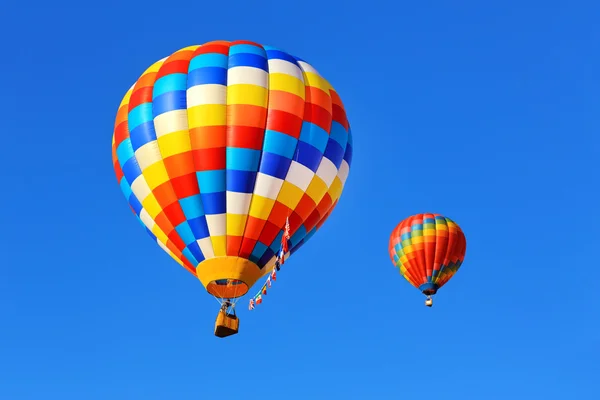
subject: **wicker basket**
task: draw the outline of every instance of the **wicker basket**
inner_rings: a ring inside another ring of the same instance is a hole
[[[239,320],[235,314],[227,314],[227,311],[220,310],[217,317],[215,325],[215,336],[223,338],[232,335],[237,334],[239,329]]]

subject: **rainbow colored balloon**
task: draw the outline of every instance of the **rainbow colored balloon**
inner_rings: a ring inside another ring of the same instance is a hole
[[[216,41],[182,49],[150,66],[124,96],[117,114],[112,144],[113,163],[118,182],[132,210],[157,244],[181,265],[198,277],[209,293],[219,298],[236,298],[244,295],[257,280],[269,273],[275,262],[285,224],[289,220],[291,234],[289,255],[298,250],[327,219],[339,200],[349,172],[352,156],[352,136],[343,103],[334,89],[310,64],[281,50],[247,41]]]
[[[427,296],[426,305],[431,306],[431,297],[454,276],[462,264],[466,250],[466,238],[460,227],[451,219],[438,214],[425,213],[414,215],[400,222],[392,232],[389,242],[389,253],[393,264],[398,267],[401,274],[408,282]]]

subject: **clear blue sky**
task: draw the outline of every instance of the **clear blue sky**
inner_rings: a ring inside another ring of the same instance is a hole
[[[8,0],[0,12],[2,120],[0,271],[0,399],[36,399],[423,399],[578,399],[596,392],[600,338],[597,283],[600,213],[598,184],[600,83],[598,3],[591,1],[446,1],[400,2],[302,1],[177,1],[27,2]],[[342,95],[354,133],[354,160],[341,202],[322,230],[287,263],[262,306],[252,312],[241,310],[241,334],[222,341],[212,335],[217,304],[194,277],[176,264],[146,235],[129,210],[113,174],[110,145],[115,114],[123,94],[147,66],[181,48],[217,39],[245,39],[282,48],[312,63]],[[387,257],[388,234],[401,219],[418,212],[440,212],[456,220],[467,234],[468,250],[462,269],[440,292],[432,309],[423,306],[423,296],[400,276]],[[323,272],[317,276],[307,275],[304,266],[317,262]]]

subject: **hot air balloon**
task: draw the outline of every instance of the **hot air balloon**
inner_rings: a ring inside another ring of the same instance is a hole
[[[425,304],[430,308],[433,303],[432,296],[453,277],[460,267],[464,259],[466,250],[466,238],[460,227],[449,218],[438,214],[425,213],[413,215],[399,223],[391,234],[389,242],[389,254],[393,264],[399,269],[401,275],[413,286],[427,296]]]
[[[198,278],[208,292],[222,303],[215,327],[215,335],[222,337],[238,333],[239,321],[235,315],[235,302],[274,267],[285,225],[289,221],[290,238],[287,255],[293,254],[320,228],[338,202],[349,173],[352,156],[352,136],[343,103],[334,88],[307,62],[276,48],[247,41],[216,41],[181,49],[150,66],[124,96],[117,113],[112,143],[112,157],[117,180],[132,210],[153,240],[178,263]]]

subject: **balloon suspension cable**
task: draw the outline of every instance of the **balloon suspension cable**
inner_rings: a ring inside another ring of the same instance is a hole
[[[237,295],[237,286],[234,291],[233,296],[229,297],[227,297],[217,296],[213,294],[213,297],[219,304],[222,307],[225,302],[225,301],[229,302],[231,308],[234,308],[239,300],[242,298],[238,296]],[[228,284],[230,283],[229,281]]]
[[[249,302],[249,310],[253,310],[255,306],[262,303],[262,296],[267,294],[267,288],[270,288],[273,281],[276,281],[276,275],[280,268],[284,264],[286,257],[290,255],[289,248],[290,235],[289,216],[286,220],[286,224],[283,233],[280,248],[276,256],[273,268],[271,269],[265,282],[261,287],[257,294],[252,297]]]
[[[226,298],[218,297],[213,295],[213,296],[220,306],[223,306],[227,300],[227,302],[229,302],[231,308],[234,308],[240,298],[236,298],[230,299],[232,298]]]

